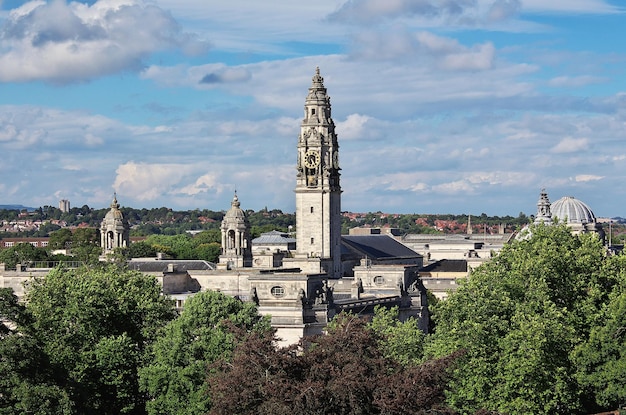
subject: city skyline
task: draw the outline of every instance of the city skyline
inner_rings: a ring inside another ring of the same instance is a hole
[[[0,204],[55,205],[67,198],[75,206],[107,207],[116,191],[121,205],[137,208],[166,206],[176,210],[227,209],[236,190],[243,208],[257,211],[265,207],[295,212],[296,148],[305,95],[318,65],[329,93],[340,146],[342,211],[363,212],[512,215],[534,213],[541,188],[546,188],[551,201],[570,195],[587,203],[598,217],[624,216],[626,168],[626,48],[620,40],[626,33],[623,23],[625,8],[616,1],[588,0],[541,2],[537,0],[396,0],[329,0],[306,3],[280,1],[110,0],[78,2],[0,0]]]

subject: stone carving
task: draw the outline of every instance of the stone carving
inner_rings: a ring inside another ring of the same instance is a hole
[[[259,305],[259,301],[257,293],[256,287],[251,287],[249,295],[249,299],[257,305]]]
[[[302,305],[303,307],[307,305],[308,304],[308,300],[305,293],[304,289],[300,288],[298,295],[298,300]]]
[[[323,280],[321,287],[317,288],[315,296],[315,304],[333,304],[333,291],[332,287],[328,286],[328,280]]]

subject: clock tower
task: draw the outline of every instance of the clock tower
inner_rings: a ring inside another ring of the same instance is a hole
[[[318,68],[317,67],[305,101],[304,112],[297,148],[297,172],[295,192],[296,196],[296,262],[304,272],[315,273],[326,273],[331,278],[342,278],[341,259],[341,193],[337,135],[334,122],[331,117],[331,103]]]

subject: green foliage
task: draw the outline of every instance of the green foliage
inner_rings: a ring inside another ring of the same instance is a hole
[[[48,245],[49,249],[54,250],[61,250],[70,248],[72,240],[72,231],[68,228],[63,228],[58,230],[51,233],[49,237]]]
[[[71,244],[72,248],[71,252],[75,259],[86,264],[97,264],[101,251],[96,230],[92,228],[77,228],[72,235],[72,240]]]
[[[194,258],[211,262],[215,263],[218,262],[221,251],[221,244],[213,242],[206,244],[201,244],[195,247],[194,252]]]
[[[380,341],[380,346],[385,357],[393,359],[404,365],[420,363],[423,359],[423,345],[425,338],[425,333],[418,327],[418,322],[414,317],[402,322],[398,319],[398,308],[387,309],[383,307],[377,306],[375,310],[375,315],[369,326],[376,334]]]
[[[15,269],[18,264],[27,264],[34,261],[44,261],[48,259],[48,254],[46,250],[42,248],[33,247],[30,243],[19,243],[11,247],[0,250],[0,263],[4,263],[7,268],[11,269]]]
[[[199,259],[217,263],[221,250],[221,235],[219,231],[206,231],[192,237],[190,234],[170,235],[152,235],[147,238],[142,247],[148,246],[153,252],[161,252],[172,256],[177,259]],[[136,244],[131,244],[131,249]],[[215,242],[216,238],[220,243]]]
[[[213,291],[205,291],[197,294],[186,301],[184,310],[181,316],[167,325],[153,347],[154,359],[140,371],[141,385],[150,397],[147,408],[149,414],[175,414],[179,415],[206,414],[210,408],[210,399],[206,392],[208,386],[206,382],[208,364],[230,355],[236,340],[231,331],[231,325],[246,331],[253,330],[270,331],[269,319],[258,316],[254,303],[244,303],[234,298]]]
[[[587,339],[577,347],[573,354],[574,360],[578,368],[578,377],[581,384],[592,391],[597,403],[602,407],[615,407],[626,402],[626,380],[624,375],[626,371],[626,256],[622,255],[610,258],[605,268],[616,270],[620,274],[619,282],[611,292],[608,299],[601,307],[598,318]]]
[[[153,245],[151,245],[144,241],[139,241],[137,242],[131,243],[129,247],[127,247],[127,253],[126,253],[129,258],[145,258],[156,257],[157,251]]]
[[[608,267],[602,243],[593,235],[573,236],[565,225],[532,227],[532,238],[514,242],[503,249],[498,256],[473,272],[470,279],[459,287],[458,291],[434,307],[433,314],[436,324],[436,333],[429,337],[426,347],[426,356],[445,356],[456,350],[464,350],[465,354],[455,371],[449,394],[449,402],[462,411],[475,411],[482,408],[512,414],[579,413],[597,408],[588,401],[594,402],[576,378],[577,366],[572,359],[572,351],[594,330],[603,306],[619,279],[619,266]]]
[[[146,364],[147,347],[156,340],[158,330],[175,316],[172,302],[162,296],[156,280],[140,273],[108,266],[96,268],[84,268],[71,270],[55,269],[44,278],[32,281],[27,294],[27,306],[20,311],[6,294],[1,299],[17,318],[11,318],[16,324],[16,330],[1,339],[0,380],[0,400],[6,413],[120,414],[125,413],[142,414],[145,407],[145,396],[139,392],[138,368]]]
[[[218,229],[212,229],[214,230],[209,230],[201,232],[193,236],[193,240],[197,245],[214,243],[221,244],[221,231]]]
[[[146,239],[146,243],[155,247],[155,249],[162,249],[157,252],[164,252],[173,256],[177,259],[196,259],[194,252],[195,245],[192,238],[189,234],[169,235],[151,235]]]

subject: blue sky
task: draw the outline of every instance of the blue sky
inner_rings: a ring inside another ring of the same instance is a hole
[[[571,195],[587,203],[598,216],[626,216],[626,5],[614,0],[319,0],[315,2],[239,0],[102,0],[85,2],[0,0],[0,204],[55,205],[64,197],[75,206],[107,207],[115,190],[122,206],[227,210],[236,189],[243,208],[295,210],[295,153],[304,101],[317,65],[328,89],[339,139],[342,171],[342,210],[411,213],[458,213],[501,215],[534,214],[540,190],[546,188],[552,201]]]

